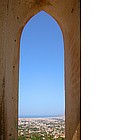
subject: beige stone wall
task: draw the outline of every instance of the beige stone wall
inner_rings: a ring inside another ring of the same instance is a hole
[[[65,94],[66,100],[65,98],[66,104],[66,140],[72,140],[76,131],[77,134],[77,130],[80,134],[80,127],[77,126],[80,122],[80,1],[78,0],[1,0],[0,5],[0,140],[17,140],[17,130],[18,98],[18,78],[19,64],[20,38],[22,30],[30,18],[36,14],[40,11],[43,10],[50,14],[57,21],[61,28],[63,33],[64,38],[65,52],[65,90],[66,96]],[[77,135],[76,138],[78,140],[81,138]]]

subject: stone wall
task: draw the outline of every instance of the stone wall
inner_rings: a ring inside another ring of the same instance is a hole
[[[30,18],[36,14],[40,11],[43,10],[49,14],[57,21],[60,26],[62,30],[64,39],[65,61],[65,84],[66,120],[66,140],[70,140],[75,139],[79,140],[80,138],[80,77],[80,0],[1,0],[0,5],[0,140],[17,140],[17,124],[18,120],[17,116],[18,112],[18,86],[19,64],[20,38],[22,30]],[[78,131],[78,135],[74,136]]]

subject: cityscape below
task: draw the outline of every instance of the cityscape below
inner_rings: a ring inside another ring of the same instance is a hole
[[[18,140],[65,140],[65,117],[63,116],[59,117],[41,117],[25,118],[19,118],[18,121]]]

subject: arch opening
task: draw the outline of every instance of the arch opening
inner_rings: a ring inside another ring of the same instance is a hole
[[[19,91],[19,95],[18,116],[19,120],[18,121],[18,134],[19,138],[17,139],[28,137],[30,138],[39,137],[43,138],[47,137],[54,138],[58,138],[65,139],[65,98],[64,75],[64,47],[62,31],[57,23],[50,15],[43,11],[41,11],[31,18],[27,23],[22,32],[20,44],[20,58]],[[41,126],[39,128],[35,126]],[[38,131],[37,137],[34,133],[37,134]]]

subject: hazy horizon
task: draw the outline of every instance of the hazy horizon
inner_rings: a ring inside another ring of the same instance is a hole
[[[26,115],[28,116],[18,116],[18,118],[46,118],[59,117],[65,117],[65,115],[59,115],[55,116],[57,115],[51,116],[38,116],[40,115],[36,116],[38,115],[34,116],[30,116]]]

